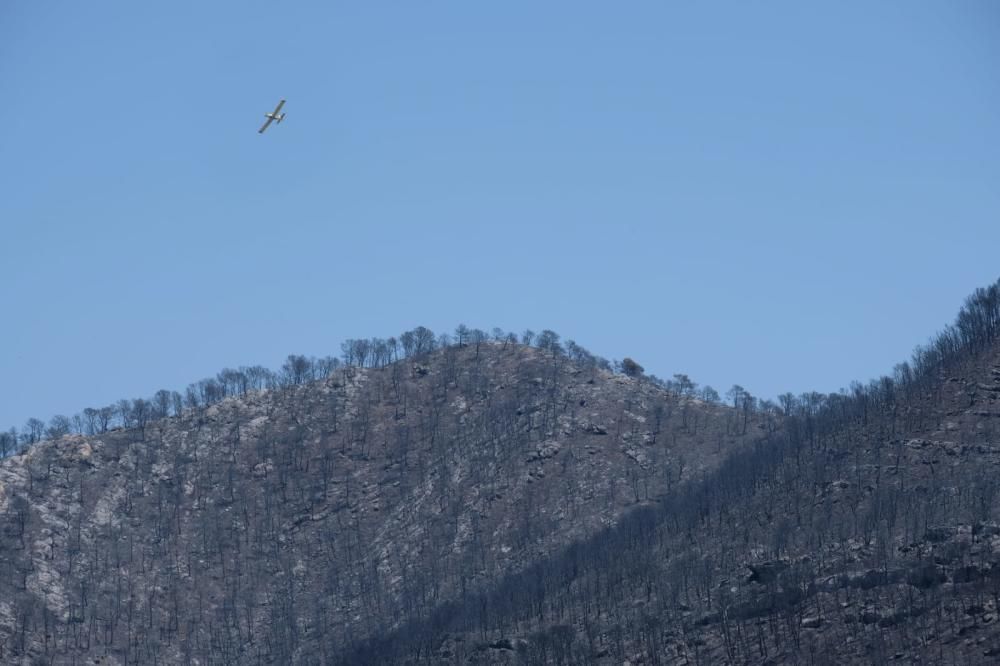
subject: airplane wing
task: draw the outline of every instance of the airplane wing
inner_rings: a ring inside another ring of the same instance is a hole
[[[273,113],[276,115],[280,112],[280,110],[285,102],[286,100],[282,99],[278,104]]]
[[[262,126],[258,131],[258,133],[262,133],[266,130],[273,120],[273,118],[269,116],[265,122]]]

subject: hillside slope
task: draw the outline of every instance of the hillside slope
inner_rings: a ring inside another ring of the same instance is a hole
[[[987,664],[1000,662],[1000,307],[1000,286],[970,298],[956,323],[893,375],[845,394],[786,397],[783,427],[732,453],[719,467],[676,487],[655,506],[634,512],[613,527],[498,582],[493,588],[463,604],[444,604],[427,620],[386,633],[341,654],[338,663],[642,664],[795,664],[898,663]]]
[[[572,363],[562,355],[510,343],[451,347],[379,369],[344,367],[323,381],[245,395],[128,430],[44,442],[0,463],[0,661],[19,663],[329,663],[348,646],[424,619],[445,602],[463,603],[503,579],[617,523],[631,508],[652,504],[686,480],[709,473],[730,453],[763,434],[755,418],[747,423],[728,408],[667,392],[646,381]]]

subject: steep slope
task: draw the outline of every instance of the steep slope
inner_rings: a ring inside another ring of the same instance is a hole
[[[44,442],[0,463],[0,660],[29,663],[329,663],[348,646],[424,620],[445,603],[464,603],[500,580],[616,523],[633,507],[651,504],[686,480],[710,473],[728,453],[763,434],[755,418],[747,423],[728,408],[669,393],[646,381],[571,363],[562,355],[514,344],[485,344],[454,347],[379,369],[344,368],[324,381],[246,395],[132,429]]]
[[[462,604],[444,604],[429,619],[381,635],[340,657],[339,663],[398,663],[593,664],[894,663],[986,664],[1000,661],[1000,339],[1000,288],[970,299],[956,324],[916,356],[917,366],[899,365],[894,376],[844,394],[788,399],[782,429],[736,451],[716,469],[677,487],[657,505],[630,514],[617,525],[499,582],[494,588]]]

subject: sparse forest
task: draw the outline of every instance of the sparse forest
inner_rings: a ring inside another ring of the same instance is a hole
[[[484,344],[491,342],[505,347],[518,344],[519,335],[495,328],[489,333],[460,324],[452,337],[445,333],[438,335],[421,326],[395,337],[345,340],[341,345],[341,356],[317,357],[291,354],[277,371],[258,365],[223,369],[217,375],[188,385],[183,392],[161,389],[149,398],[123,399],[104,407],[88,407],[71,417],[56,414],[47,422],[31,416],[19,430],[15,425],[0,434],[0,459],[45,439],[56,439],[69,434],[93,436],[121,428],[143,427],[152,420],[181,416],[184,411],[209,407],[228,398],[244,398],[249,393],[301,385],[331,377],[340,367],[380,368],[429,354],[439,348],[473,346],[477,353]],[[630,376],[642,376],[643,368],[630,358],[612,362],[593,354],[572,340],[561,343],[559,334],[548,329],[537,335],[529,329],[520,336],[521,344],[553,352],[585,367],[620,372]],[[650,376],[647,380],[666,390],[688,395],[696,387],[686,375],[678,374],[673,381]],[[718,402],[718,393],[706,385],[700,395],[705,401]]]
[[[1000,535],[996,465],[1000,465],[1000,281],[969,296],[955,322],[888,375],[837,394],[782,395],[773,403],[734,385],[723,396],[681,374],[661,381],[631,358],[607,362],[551,331],[515,334],[458,327],[448,335],[417,328],[396,338],[345,341],[339,358],[290,356],[281,369],[230,368],[186,388],[42,421],[34,418],[0,436],[0,659],[17,663],[338,663],[655,664],[899,662],[989,663],[1000,656]]]

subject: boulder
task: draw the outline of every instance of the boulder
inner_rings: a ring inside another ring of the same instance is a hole
[[[815,616],[811,616],[809,617],[804,617],[800,623],[803,628],[815,629],[820,627],[822,623],[822,618]]]
[[[788,568],[789,562],[778,560],[756,564],[746,564],[751,571],[748,582],[755,582],[765,584],[776,581],[779,575]]]

